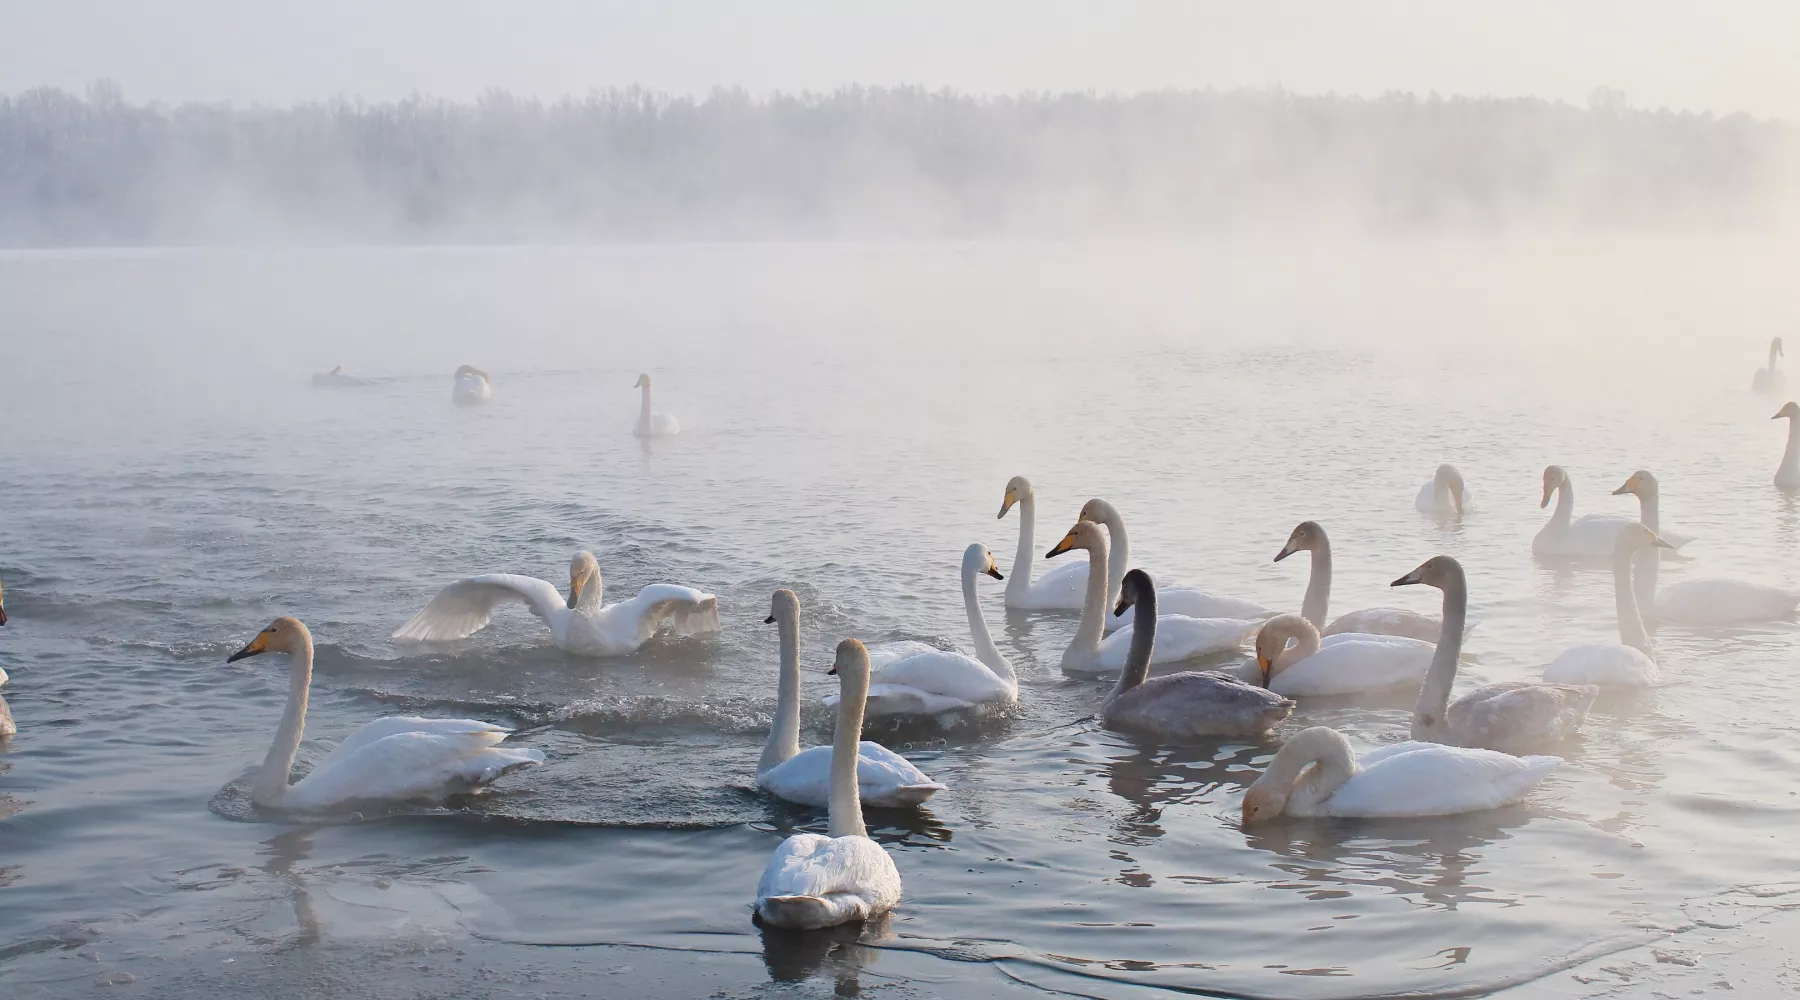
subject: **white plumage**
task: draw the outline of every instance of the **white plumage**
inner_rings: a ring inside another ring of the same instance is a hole
[[[1420,488],[1415,499],[1415,508],[1421,512],[1441,515],[1460,514],[1466,510],[1471,500],[1471,495],[1459,471],[1449,463],[1438,466],[1433,478]]]
[[[1255,654],[1270,691],[1289,697],[1314,697],[1348,695],[1420,685],[1430,665],[1436,644],[1401,636],[1354,633],[1341,633],[1321,638],[1309,620],[1297,614],[1280,615],[1263,624],[1256,638]],[[1296,642],[1291,649],[1285,645],[1290,639]]]
[[[486,401],[492,396],[489,377],[486,372],[464,364],[456,370],[453,381],[452,402],[461,405],[475,405]]]
[[[1031,482],[1023,476],[1015,476],[1008,483],[998,517],[1002,519],[1015,504],[1020,508],[1020,524],[1017,551],[1005,592],[1005,603],[1008,608],[1031,610],[1081,610],[1089,567],[1082,563],[1067,563],[1051,567],[1034,580],[1032,576],[1035,551],[1035,496]]]
[[[1518,802],[1562,761],[1556,756],[1514,756],[1496,751],[1412,741],[1382,747],[1356,757],[1346,737],[1332,728],[1318,727],[1301,732],[1280,749],[1265,771],[1246,792],[1243,809],[1246,824],[1279,816],[1402,817],[1442,816],[1487,810]]]

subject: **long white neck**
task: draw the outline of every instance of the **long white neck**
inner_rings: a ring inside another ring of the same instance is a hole
[[[1464,575],[1459,570],[1444,584],[1442,623],[1433,658],[1415,704],[1411,725],[1411,739],[1438,743],[1446,728],[1445,714],[1457,672],[1467,613],[1467,590]]]
[[[1030,591],[1035,527],[1035,496],[1028,491],[1016,503],[1019,513],[1019,538],[1011,573],[1006,586],[1006,593],[1009,598],[1021,599]]]
[[[603,581],[601,572],[596,568],[589,573],[582,587],[577,602],[575,610],[582,612],[590,612],[603,606]]]
[[[1114,689],[1106,700],[1109,702],[1143,683],[1147,676],[1153,655],[1157,615],[1157,598],[1152,591],[1139,595],[1134,607],[1133,630],[1124,667]]]
[[[768,738],[757,767],[758,775],[799,754],[800,706],[799,702],[800,670],[798,659],[798,615],[792,609],[783,607],[778,618],[780,645],[780,666],[777,703]]]
[[[1102,512],[1102,521],[1109,534],[1109,553],[1105,561],[1107,585],[1106,602],[1110,605],[1119,599],[1123,578],[1129,567],[1129,540],[1122,518],[1115,508],[1108,505]]]
[[[1618,626],[1622,643],[1649,654],[1651,650],[1651,644],[1641,618],[1632,575],[1633,550],[1615,551],[1613,569]],[[1654,547],[1647,547],[1635,556],[1640,562],[1658,559],[1658,553]]]
[[[1434,486],[1433,495],[1435,505],[1443,509],[1454,509],[1454,501],[1451,478],[1448,473],[1440,469],[1434,476]]]
[[[1661,557],[1656,547],[1649,547],[1637,556],[1633,570],[1633,583],[1639,608],[1654,607],[1654,596],[1658,585]],[[1660,533],[1660,509],[1659,488],[1654,484],[1646,484],[1645,488],[1638,492],[1640,504],[1640,521],[1654,533]]]
[[[271,807],[279,806],[287,794],[289,777],[302,736],[308,704],[314,650],[310,635],[303,635],[301,649],[291,655],[289,694],[280,725],[263,763],[252,784],[251,791],[252,801],[257,805]]]
[[[645,425],[649,424],[652,414],[651,385],[646,381],[641,387],[640,422]]]
[[[1076,633],[1070,644],[1069,650],[1097,654],[1104,631],[1104,617],[1107,613],[1109,585],[1104,571],[1108,563],[1110,543],[1105,539],[1096,539],[1095,545],[1088,547],[1089,569],[1083,605]]]
[[[993,641],[978,602],[976,584],[977,571],[972,564],[964,566],[962,573],[962,584],[965,607],[978,660],[1003,677],[1014,678],[1015,674],[1010,664],[999,651]]]
[[[1302,616],[1318,629],[1325,629],[1332,581],[1333,564],[1329,540],[1321,531],[1315,544],[1310,553],[1310,567],[1309,580],[1302,606]]]
[[[831,837],[867,836],[859,798],[858,769],[861,732],[869,681],[866,671],[840,671],[840,695],[838,724],[834,738],[830,772],[829,813],[828,832]]]
[[[1256,784],[1266,784],[1286,791],[1286,811],[1297,816],[1311,813],[1356,772],[1356,760],[1347,740],[1334,729],[1316,727],[1304,731],[1289,740],[1278,752]],[[1314,770],[1301,782],[1301,774],[1310,764]]]

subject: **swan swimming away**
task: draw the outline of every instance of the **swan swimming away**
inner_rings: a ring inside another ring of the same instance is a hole
[[[1565,650],[1545,668],[1544,679],[1550,683],[1595,685],[1605,687],[1647,687],[1660,682],[1660,672],[1653,658],[1651,641],[1640,616],[1632,567],[1634,556],[1639,563],[1657,558],[1657,548],[1671,548],[1646,525],[1634,522],[1621,529],[1615,542],[1613,571],[1619,643],[1582,644]]]
[[[1107,580],[1103,571],[1109,560],[1109,532],[1099,522],[1081,519],[1046,555],[1047,559],[1079,548],[1087,550],[1090,568],[1083,607],[1075,635],[1060,660],[1064,673],[1082,676],[1105,675],[1122,670],[1127,660],[1134,626],[1127,624],[1102,641],[1103,619],[1107,617]],[[1260,623],[1255,619],[1197,618],[1160,612],[1157,618],[1158,632],[1151,663],[1167,663],[1236,650]]]
[[[1774,484],[1781,490],[1791,492],[1800,491],[1800,407],[1790,400],[1771,419],[1789,418],[1790,422],[1783,457],[1774,478]]]
[[[1415,508],[1420,512],[1443,515],[1462,515],[1470,503],[1471,497],[1461,474],[1454,466],[1446,463],[1439,466],[1431,480],[1421,487],[1415,501]]]
[[[1191,587],[1171,586],[1162,588],[1159,597],[1162,614],[1199,618],[1264,618],[1274,612],[1252,601],[1206,592]],[[1123,578],[1130,565],[1130,541],[1121,515],[1111,502],[1096,498],[1088,501],[1080,511],[1079,520],[1105,525],[1109,534],[1110,551],[1105,563],[1108,585],[1105,602],[1109,607],[1118,601]],[[1102,614],[1103,626],[1108,631],[1124,625],[1123,617]]]
[[[677,435],[680,430],[680,424],[677,418],[671,414],[652,411],[651,386],[651,377],[647,374],[640,374],[633,387],[642,389],[640,414],[634,428],[634,434],[639,437],[660,437]]]
[[[693,588],[674,584],[651,584],[629,600],[603,607],[600,567],[591,551],[576,552],[570,563],[570,593],[566,602],[553,584],[537,578],[510,574],[485,574],[456,581],[443,588],[419,613],[392,634],[395,640],[418,642],[460,640],[487,626],[494,608],[510,603],[524,604],[534,615],[549,624],[555,644],[567,652],[590,656],[619,655],[636,651],[667,622],[677,636],[719,631],[716,596]]]
[[[342,365],[337,365],[330,372],[322,373],[315,373],[312,377],[312,385],[322,387],[334,387],[357,386],[369,384],[369,380],[345,374]]]
[[[1311,561],[1308,584],[1303,600],[1301,614],[1323,636],[1346,633],[1404,636],[1434,643],[1442,624],[1437,618],[1409,610],[1383,607],[1365,609],[1347,613],[1326,625],[1332,581],[1333,561],[1329,538],[1322,526],[1314,521],[1305,521],[1297,526],[1273,561],[1278,563],[1298,551],[1309,551]]]
[[[1166,739],[1223,736],[1261,736],[1292,714],[1295,702],[1221,671],[1185,671],[1147,679],[1158,623],[1155,585],[1147,573],[1133,568],[1124,577],[1118,611],[1134,608],[1132,636],[1125,666],[1116,684],[1101,706],[1101,720],[1110,729],[1144,733]]]
[[[4,697],[0,695],[0,739],[16,734],[17,728],[9,707]],[[8,620],[4,607],[4,598],[3,589],[0,589],[0,626],[6,625]],[[4,685],[8,679],[5,670],[0,667],[0,686]]]
[[[775,590],[767,622],[779,625],[780,663],[777,706],[767,742],[757,767],[757,785],[784,800],[814,807],[826,807],[829,802],[833,747],[823,745],[799,750],[800,700],[800,671],[798,659],[799,601],[791,590]],[[919,805],[946,786],[932,780],[908,760],[876,742],[863,741],[858,751],[857,777],[860,801],[876,807],[905,807]]]
[[[1776,393],[1781,391],[1785,384],[1785,375],[1777,366],[1777,358],[1784,355],[1783,341],[1779,336],[1771,340],[1768,351],[1768,361],[1767,368],[1758,368],[1753,377],[1753,391],[1768,393]]]
[[[517,768],[544,763],[544,756],[539,750],[499,746],[510,730],[477,720],[388,716],[371,721],[344,739],[298,782],[290,785],[288,780],[303,733],[314,654],[312,635],[300,620],[283,615],[226,660],[230,663],[267,652],[286,653],[290,658],[290,689],[279,730],[250,788],[252,801],[261,808],[317,812],[355,801],[436,799],[472,791]]]
[[[452,403],[463,405],[473,405],[487,401],[491,396],[490,376],[486,372],[469,365],[462,365],[455,371],[452,393]]]
[[[1489,749],[1516,755],[1565,741],[1577,733],[1600,690],[1596,686],[1527,682],[1500,682],[1482,686],[1449,703],[1457,671],[1467,611],[1467,580],[1458,560],[1440,554],[1393,582],[1392,586],[1425,584],[1443,592],[1443,625],[1434,655],[1416,702],[1411,724],[1411,738],[1416,741]]]
[[[1052,567],[1034,581],[1032,577],[1035,539],[1035,496],[1032,485],[1026,477],[1014,476],[1007,485],[998,517],[1002,519],[1016,504],[1020,511],[1018,544],[1012,569],[1005,591],[1005,604],[1008,608],[1032,610],[1081,610],[1089,567],[1078,562]]]
[[[1307,817],[1418,817],[1451,815],[1487,810],[1518,802],[1563,760],[1554,756],[1517,756],[1489,750],[1412,741],[1382,747],[1356,757],[1346,737],[1333,728],[1317,727],[1305,730],[1286,743],[1243,796],[1242,822],[1247,825],[1285,815]]]
[[[874,716],[928,716],[951,711],[976,710],[989,711],[1007,708],[1017,703],[1019,685],[1013,668],[993,643],[977,599],[975,585],[978,574],[1003,579],[988,548],[976,542],[965,550],[960,573],[965,608],[977,655],[972,657],[959,651],[947,651],[909,640],[863,651],[871,660],[871,684],[867,693],[867,714]],[[836,703],[836,695],[824,698],[827,707]]]
[[[901,878],[891,856],[867,834],[858,797],[858,742],[863,720],[864,698],[871,685],[868,651],[854,638],[840,641],[833,670],[841,684],[830,774],[828,835],[804,833],[788,837],[773,851],[756,889],[755,915],[766,925],[789,929],[815,929],[864,920],[891,910],[901,900]]]
[[[1339,633],[1322,638],[1309,620],[1300,615],[1284,614],[1264,622],[1255,639],[1255,657],[1266,687],[1277,694],[1293,697],[1316,697],[1358,694],[1418,685],[1423,679],[1434,655],[1434,643],[1403,636],[1353,633]],[[1296,644],[1290,649],[1286,644],[1291,638]]]
[[[1625,525],[1641,522],[1625,514],[1589,514],[1573,519],[1574,493],[1571,478],[1561,466],[1549,465],[1543,472],[1543,490],[1540,507],[1547,507],[1554,496],[1558,502],[1550,518],[1535,536],[1532,545],[1533,556],[1541,557],[1607,557],[1612,555],[1618,533]],[[1676,549],[1690,540],[1690,536],[1670,531],[1663,539]],[[1645,508],[1656,517],[1657,499],[1652,495]]]

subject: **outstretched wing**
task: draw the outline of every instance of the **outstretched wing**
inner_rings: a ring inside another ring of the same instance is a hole
[[[674,584],[653,584],[643,588],[636,597],[620,606],[631,609],[625,613],[635,619],[635,643],[645,642],[666,623],[675,634],[685,636],[719,631],[716,596],[693,588]]]
[[[537,578],[510,574],[487,574],[459,580],[445,587],[415,616],[392,635],[393,639],[413,641],[441,641],[465,638],[487,625],[495,607],[508,603],[523,603],[538,617],[548,621],[553,611],[566,606],[563,597],[551,583]]]

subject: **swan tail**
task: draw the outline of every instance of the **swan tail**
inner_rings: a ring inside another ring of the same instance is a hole
[[[491,747],[469,758],[463,776],[472,788],[484,786],[515,770],[545,764],[546,758],[542,751],[530,748],[511,748]]]
[[[757,903],[757,913],[764,923],[773,927],[789,929],[816,929],[835,926],[867,917],[867,908],[861,899],[844,893],[829,893],[821,896],[797,895],[764,897]]]
[[[893,789],[892,799],[900,804],[908,806],[922,804],[931,798],[937,792],[946,790],[947,786],[936,782],[926,782],[899,786]]]

